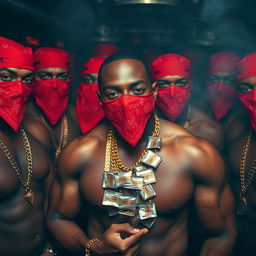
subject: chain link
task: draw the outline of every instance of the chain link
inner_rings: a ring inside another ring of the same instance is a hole
[[[250,168],[246,176],[245,170],[247,159],[249,148],[251,142],[252,132],[247,136],[247,137],[243,147],[243,149],[240,164],[240,170],[239,168],[240,176],[240,183],[241,187],[240,200],[242,201],[243,198],[242,198],[247,192],[250,185],[251,184],[255,174],[256,168],[256,154],[254,157]]]
[[[16,161],[13,156],[8,149],[1,139],[0,140],[0,147],[1,149],[4,153],[9,162],[16,173],[21,183],[25,189],[26,193],[27,192],[31,191],[31,183],[32,179],[33,163],[32,154],[30,145],[29,140],[23,128],[20,128],[19,132],[21,136],[24,146],[25,151],[25,155],[27,163],[27,180],[26,182],[23,178],[22,172],[18,166],[17,162]]]
[[[111,169],[109,168],[112,168],[112,172],[119,173],[117,172],[124,171],[133,171],[136,166],[140,163],[142,159],[145,155],[147,151],[146,149],[145,149],[140,157],[133,166],[129,167],[125,166],[121,161],[118,150],[118,146],[116,137],[114,136],[113,127],[111,126],[108,133],[106,148],[105,161],[105,166],[104,170],[106,171]],[[160,133],[160,121],[156,114],[154,114],[155,121],[154,130],[152,134],[153,137],[158,137]]]
[[[68,122],[66,114],[64,114],[63,117],[61,125],[61,135],[59,144],[55,152],[55,160],[57,160],[60,153],[67,143],[68,135]]]

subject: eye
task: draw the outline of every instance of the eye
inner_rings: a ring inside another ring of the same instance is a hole
[[[114,99],[120,96],[120,92],[112,90],[113,91],[106,92],[106,96],[110,99]]]
[[[22,80],[25,84],[30,85],[32,85],[33,81],[33,76],[29,76],[22,78]]]
[[[53,78],[52,77],[50,74],[46,73],[42,73],[44,72],[40,73],[36,74],[36,76],[41,80],[45,80]]]
[[[181,80],[183,81],[177,81],[175,85],[179,87],[186,87],[188,85],[189,81],[185,80]]]
[[[69,76],[69,73],[60,73],[62,74],[57,74],[57,76],[56,77],[61,80],[68,80]]]
[[[247,93],[251,91],[253,89],[248,85],[243,84],[239,85],[237,89],[239,93]]]
[[[132,91],[132,93],[136,95],[140,95],[144,94],[145,90],[145,88],[134,88]]]
[[[219,79],[215,77],[208,77],[207,81],[208,79],[208,83],[217,84],[219,81]]]
[[[10,82],[16,77],[12,74],[10,73],[4,73],[0,74],[0,80],[3,82]]]
[[[170,84],[170,83],[162,81],[158,81],[156,84],[157,87],[160,88],[165,88],[169,86]]]
[[[82,79],[82,83],[86,84],[90,84],[95,82],[96,81],[93,77],[89,76],[83,76]]]

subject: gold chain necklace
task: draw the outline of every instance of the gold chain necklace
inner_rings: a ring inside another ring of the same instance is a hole
[[[68,120],[66,114],[64,114],[61,120],[61,133],[59,145],[57,147],[57,143],[55,139],[54,135],[52,135],[52,130],[49,126],[45,120],[43,116],[40,115],[40,118],[48,130],[52,138],[52,141],[54,145],[55,150],[56,148],[55,155],[55,161],[57,160],[59,155],[64,147],[67,143],[68,135]]]
[[[30,145],[29,140],[23,128],[20,128],[19,133],[21,136],[24,145],[26,161],[27,161],[27,181],[25,181],[23,177],[22,172],[18,166],[18,165],[15,159],[1,139],[0,140],[0,147],[1,149],[4,153],[9,162],[16,173],[21,183],[24,188],[26,193],[24,197],[33,207],[34,201],[34,193],[32,192],[31,185],[32,179],[33,165],[32,154]]]
[[[110,160],[111,167],[113,172],[117,173],[121,171],[133,171],[135,167],[136,166],[140,163],[142,159],[145,155],[147,151],[146,149],[145,149],[140,157],[133,166],[129,167],[125,166],[122,162],[119,155],[118,148],[117,140],[113,132],[113,127],[111,126],[109,130],[107,141],[106,152],[106,156],[110,155],[110,159],[106,159],[106,163]],[[154,130],[151,136],[158,137],[160,133],[160,123],[159,119],[155,113],[154,118],[155,116],[155,121]],[[109,155],[107,151],[111,152]]]
[[[59,146],[57,148],[55,154],[55,160],[57,160],[60,153],[67,143],[68,135],[68,122],[66,114],[64,114],[63,117],[61,125],[61,134]]]
[[[246,213],[247,209],[247,203],[246,194],[250,186],[255,175],[256,167],[256,154],[254,157],[250,168],[246,176],[245,170],[247,159],[250,144],[252,136],[252,131],[247,137],[244,144],[241,158],[239,171],[240,177],[240,184],[241,188],[240,193],[240,201],[239,205],[237,209],[237,213],[238,215],[242,215]]]
[[[186,130],[190,125],[191,123],[191,116],[190,118],[191,112],[191,107],[189,104],[188,109],[188,110],[185,122],[183,126]]]

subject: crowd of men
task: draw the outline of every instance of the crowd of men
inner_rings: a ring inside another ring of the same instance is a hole
[[[91,58],[84,63],[75,104],[70,103],[71,68],[69,55],[65,50],[49,47],[38,48],[35,52],[15,41],[0,36],[0,256],[83,256],[97,255],[150,256],[256,256],[256,184],[255,180],[256,158],[256,52],[240,57],[232,52],[216,52],[209,57],[205,84],[207,88],[209,109],[199,108],[192,100],[193,90],[196,85],[191,61],[184,56],[174,53],[168,53],[158,56],[150,64],[131,52],[118,50],[117,46],[110,44],[99,45]]]

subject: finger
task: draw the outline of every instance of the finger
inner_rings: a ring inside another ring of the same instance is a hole
[[[128,237],[123,240],[125,243],[127,247],[128,248],[134,244],[135,243],[143,237],[141,236],[144,236],[148,231],[147,229],[143,229],[141,230],[135,234],[132,235]]]
[[[141,231],[140,230],[140,229],[135,228],[128,223],[123,223],[125,224],[113,224],[111,227],[112,230],[117,233],[118,232],[125,232],[131,234],[135,234]]]

